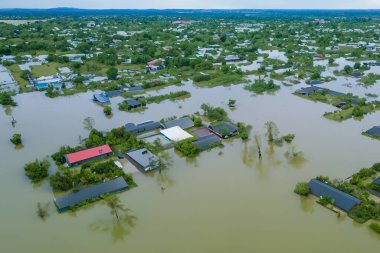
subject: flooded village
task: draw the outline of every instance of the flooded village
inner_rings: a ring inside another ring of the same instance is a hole
[[[167,12],[137,11],[131,15],[80,15],[16,17],[0,11],[0,94],[1,188],[4,192],[0,218],[5,227],[0,230],[5,240],[0,243],[0,252],[45,251],[54,246],[56,251],[161,252],[247,252],[300,252],[377,250],[380,238],[380,14],[376,12],[364,13],[341,13],[335,16],[330,13],[266,12],[239,12],[181,13],[173,10]]]

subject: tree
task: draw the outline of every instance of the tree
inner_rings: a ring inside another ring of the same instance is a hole
[[[25,80],[29,80],[29,78],[30,74],[31,74],[29,70],[23,70],[20,75],[21,78]]]
[[[113,67],[109,69],[108,69],[106,73],[109,80],[116,80],[118,75],[118,71],[117,68]]]
[[[347,65],[344,67],[344,72],[347,74],[351,74],[353,70],[353,68],[351,66]]]
[[[94,129],[93,128],[95,124],[95,120],[91,117],[86,117],[83,121],[84,128],[88,130]]]
[[[37,158],[36,161],[31,163],[29,163],[24,166],[25,174],[32,182],[33,183],[37,183],[48,177],[48,170],[50,166],[50,162],[46,159],[39,161]]]
[[[267,130],[267,133],[266,133],[268,140],[269,143],[273,143],[277,136],[279,132],[277,125],[273,122],[272,121],[270,122],[265,123],[265,126]]]
[[[122,205],[120,200],[118,196],[114,195],[109,195],[104,198],[106,204],[111,210],[111,214],[114,215],[115,215],[116,219],[119,220],[119,212],[125,212],[129,210],[127,209]]]
[[[365,114],[363,110],[360,105],[356,105],[353,109],[352,114],[354,117],[360,117],[364,115]]]
[[[9,93],[1,92],[0,93],[0,103],[1,105],[5,105],[16,106],[17,104],[12,98],[12,97]]]
[[[38,202],[37,205],[37,213],[38,217],[40,217],[43,221],[48,215],[48,209],[49,203],[45,205],[47,206],[43,207],[42,206],[40,202]]]
[[[22,144],[21,134],[14,134],[10,140],[13,144],[17,146],[18,145]]]
[[[61,172],[56,172],[54,175],[50,176],[50,185],[53,189],[55,191],[67,191],[73,188],[73,179],[69,172],[59,173]]]
[[[261,146],[261,139],[259,135],[257,134],[255,134],[254,137],[255,143],[258,150],[259,159],[263,158],[262,157]]]
[[[295,193],[300,195],[303,196],[307,196],[310,192],[310,188],[307,182],[301,182],[297,184],[294,190]]]
[[[104,114],[108,116],[108,115],[112,115],[112,108],[109,106],[105,106],[103,109]]]
[[[361,65],[359,62],[356,62],[354,65],[354,69],[356,69],[356,70],[360,69]]]

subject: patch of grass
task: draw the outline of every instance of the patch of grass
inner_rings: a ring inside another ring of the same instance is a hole
[[[51,75],[57,74],[58,72],[57,68],[65,66],[65,65],[59,63],[51,62],[49,63],[38,66],[31,66],[31,72],[34,77],[48,76]]]
[[[28,83],[28,81],[22,78],[21,77],[22,71],[19,67],[18,65],[14,64],[8,67],[7,67],[10,71],[14,79],[16,80],[20,87],[20,91],[23,92],[31,91],[31,89],[26,87],[26,86]]]

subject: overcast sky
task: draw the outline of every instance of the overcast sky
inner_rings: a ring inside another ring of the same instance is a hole
[[[133,8],[144,9],[154,8],[161,9],[167,8],[212,9],[258,9],[262,8],[287,9],[380,9],[380,0],[0,0],[0,8],[41,8],[64,7],[71,7],[92,9],[96,8],[101,9],[135,9]]]

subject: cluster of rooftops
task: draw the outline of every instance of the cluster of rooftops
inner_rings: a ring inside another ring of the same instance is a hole
[[[228,138],[238,134],[238,129],[234,124],[227,122],[219,122],[208,127],[204,127],[196,128],[190,133],[184,129],[194,128],[194,123],[192,119],[188,117],[184,117],[162,123],[154,121],[147,121],[139,124],[129,123],[124,126],[126,130],[133,134],[137,134],[157,130],[161,130],[157,133],[173,143],[192,138],[194,138],[193,144],[202,150],[206,150],[215,145],[221,144],[221,138]],[[76,206],[83,202],[99,197],[104,194],[108,194],[113,193],[127,189],[128,185],[122,177],[113,180],[58,197],[54,201],[59,211],[62,212],[70,209],[71,207]],[[113,156],[114,154],[110,146],[108,144],[100,146],[82,150],[69,154],[65,155],[66,163],[68,167],[73,167],[97,159]],[[130,150],[125,154],[125,158],[138,169],[144,173],[156,169],[159,165],[160,159],[146,148],[138,148]]]

